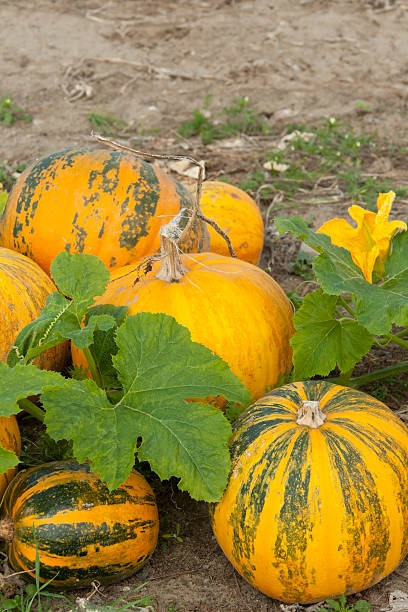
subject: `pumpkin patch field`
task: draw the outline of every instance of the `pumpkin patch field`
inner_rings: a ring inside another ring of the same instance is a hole
[[[108,2],[101,0],[4,0],[0,2],[0,384],[0,611],[136,610],[143,612],[408,612],[408,103],[407,56],[408,4],[403,0],[159,0]]]

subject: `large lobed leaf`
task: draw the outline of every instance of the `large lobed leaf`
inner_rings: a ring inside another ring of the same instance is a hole
[[[128,317],[118,329],[116,340],[119,349],[112,361],[123,387],[123,397],[115,404],[111,403],[105,393],[92,381],[66,380],[62,386],[45,388],[42,398],[46,413],[45,421],[50,435],[56,439],[73,438],[75,456],[80,460],[91,459],[92,467],[112,489],[126,480],[134,461],[135,450],[140,460],[149,462],[162,480],[174,476],[180,479],[179,486],[197,500],[218,501],[225,487],[230,467],[228,444],[231,428],[223,413],[209,404],[185,401],[191,398],[204,398],[211,395],[222,395],[230,401],[246,405],[250,402],[250,394],[226,363],[204,346],[192,342],[189,331],[166,314],[139,313]]]
[[[371,348],[374,338],[366,329],[353,319],[345,318],[336,318],[335,313],[338,300],[337,296],[327,295],[319,289],[305,297],[300,308],[294,316],[294,324],[296,331],[292,339],[294,370],[293,379],[300,380],[310,378],[317,374],[327,376],[337,365],[342,373],[352,369]]]
[[[18,365],[12,369],[4,363],[0,362],[0,387],[2,391],[0,395],[0,417],[8,417],[21,411],[18,401],[30,396],[39,394],[45,385],[59,384],[65,379],[58,373],[41,370],[34,366],[30,365],[26,366]],[[15,466],[19,461],[16,455],[0,446],[0,473],[4,473],[8,469]]]

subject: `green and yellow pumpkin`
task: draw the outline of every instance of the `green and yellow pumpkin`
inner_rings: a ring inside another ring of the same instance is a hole
[[[37,161],[22,173],[9,196],[0,221],[0,245],[18,251],[34,260],[49,274],[51,261],[62,249],[72,253],[89,253],[98,256],[110,270],[120,267],[154,252],[159,246],[159,228],[168,221],[183,208],[191,209],[193,201],[191,193],[180,183],[174,180],[154,166],[130,152],[107,150],[77,149],[55,153]],[[182,249],[193,252],[208,248],[209,242],[208,230],[203,222],[197,222],[188,240],[183,243]]]
[[[232,471],[223,497],[211,510],[212,527],[219,544],[230,561],[244,578],[268,596],[287,602],[307,603],[359,592],[378,582],[396,568],[408,551],[408,428],[386,405],[363,392],[321,381],[290,383],[269,393],[244,412],[235,424],[231,445]]]
[[[16,337],[23,327],[38,317],[39,313],[44,306],[48,295],[56,291],[55,285],[43,270],[31,259],[12,250],[0,247],[0,313],[1,317],[0,340],[0,361],[6,362],[8,353],[13,345]],[[44,351],[34,362],[40,368],[60,371],[64,366],[69,350],[68,342]]]
[[[3,510],[5,517],[0,523],[0,537],[6,540],[10,565],[17,572],[24,572],[35,578],[35,562],[37,549],[40,563],[40,579],[42,583],[52,579],[52,586],[64,589],[89,586],[95,580],[102,584],[109,584],[127,577],[142,567],[152,554],[156,546],[159,528],[157,507],[152,489],[143,476],[134,469],[124,484],[110,493],[105,484],[90,469],[89,464],[78,464],[72,461],[53,462],[19,472],[8,488],[4,497]]]

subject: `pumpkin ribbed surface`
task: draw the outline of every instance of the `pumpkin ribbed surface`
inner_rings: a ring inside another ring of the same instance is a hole
[[[219,181],[208,181],[203,183],[200,204],[203,214],[216,222],[223,231],[228,235],[237,257],[254,264],[258,263],[263,246],[264,234],[264,224],[259,208],[256,203],[247,193],[235,186]],[[230,255],[225,239],[213,228],[209,225],[210,241],[210,250],[221,255]]]
[[[59,588],[72,588],[90,585],[93,580],[106,584],[118,581],[134,573],[144,564],[154,551],[157,541],[159,525],[157,507],[152,489],[143,476],[134,470],[125,483],[111,493],[86,464],[79,465],[74,462],[54,462],[20,472],[7,491],[4,500],[5,517],[13,520],[14,538],[8,545],[9,562],[15,571],[27,571],[33,578],[37,546],[40,563],[41,582],[54,578],[52,585]]]
[[[240,574],[265,594],[284,601],[305,603],[357,592],[378,582],[398,565],[408,551],[408,429],[384,404],[362,392],[321,381],[310,381],[290,384],[277,389],[260,399],[236,421],[232,441],[232,469],[224,497],[211,509],[213,530],[221,548]],[[318,402],[326,420],[316,429],[297,424],[297,412],[305,400]]]
[[[149,163],[128,152],[80,149],[64,151],[52,154],[36,162],[19,177],[9,197],[0,222],[0,244],[25,254],[35,261],[49,274],[51,262],[60,251],[65,250],[71,253],[89,253],[98,256],[109,269],[119,267],[152,253],[159,245],[159,228],[166,223],[182,208],[192,208],[192,196],[186,188]],[[208,231],[200,222],[187,243],[183,244],[183,250],[197,251],[208,246]]]
[[[227,362],[232,370],[250,391],[254,399],[264,394],[266,388],[276,385],[280,377],[291,369],[291,350],[289,339],[292,333],[292,307],[283,290],[267,273],[252,264],[233,258],[210,253],[200,253],[180,258],[187,272],[178,282],[170,282],[156,278],[162,262],[155,262],[146,275],[129,265],[112,272],[110,282],[104,294],[96,299],[95,304],[105,303],[129,306],[129,315],[141,312],[164,313],[172,316],[190,330],[192,340],[206,346]],[[73,346],[72,354],[75,365],[87,366],[82,354]]]
[[[1,316],[0,341],[0,361],[6,362],[8,353],[13,345],[16,337],[23,327],[35,319],[45,304],[47,296],[57,290],[54,283],[34,261],[12,250],[0,247],[0,312]],[[68,349],[68,344],[64,343],[43,353],[35,360],[35,364],[44,369],[61,370],[66,360]]]
[[[0,417],[0,445],[7,450],[14,452],[18,456],[20,456],[21,446],[21,442],[20,433],[17,421],[14,415],[7,417]],[[0,475],[0,501],[7,487],[17,472],[17,467],[11,468],[4,473]]]

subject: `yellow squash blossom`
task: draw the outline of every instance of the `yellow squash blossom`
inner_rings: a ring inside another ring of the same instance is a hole
[[[353,227],[344,219],[332,219],[323,224],[317,231],[330,236],[332,243],[350,251],[353,261],[362,271],[367,281],[371,283],[374,265],[378,271],[384,272],[384,262],[389,251],[391,238],[399,230],[407,230],[407,225],[401,221],[387,221],[396,194],[391,191],[387,193],[380,193],[377,202],[378,213],[371,212],[357,205],[352,205],[348,210],[350,216],[357,223],[357,227]]]

